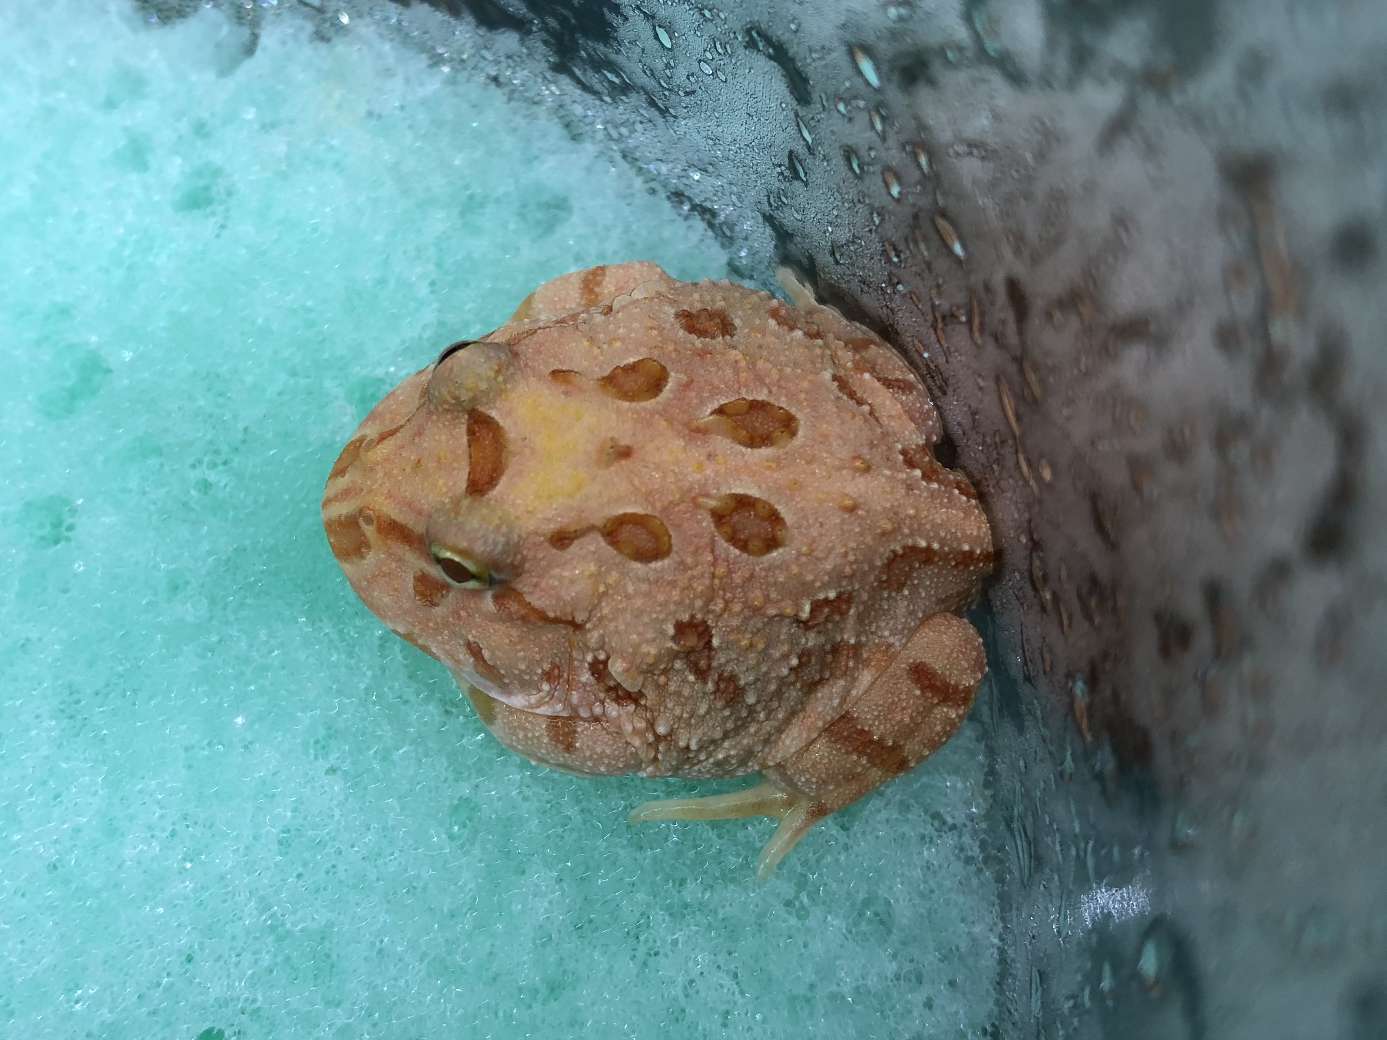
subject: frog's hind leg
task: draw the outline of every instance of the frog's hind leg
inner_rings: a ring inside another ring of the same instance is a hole
[[[873,683],[811,742],[781,762],[764,770],[764,783],[744,791],[702,799],[679,799],[644,804],[633,813],[632,820],[707,820],[763,815],[779,819],[780,825],[759,856],[758,876],[765,878],[815,823],[910,769],[942,745],[961,726],[986,667],[980,637],[967,621],[943,612],[925,620]]]

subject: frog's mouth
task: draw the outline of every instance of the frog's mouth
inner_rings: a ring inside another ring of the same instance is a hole
[[[561,696],[557,697],[551,693],[537,692],[528,697],[509,690],[494,679],[481,675],[476,668],[460,665],[449,668],[461,688],[474,691],[476,697],[484,697],[529,714],[546,715],[562,715],[570,712]]]

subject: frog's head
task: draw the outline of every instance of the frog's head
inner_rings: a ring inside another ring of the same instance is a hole
[[[404,381],[371,412],[342,451],[329,476],[322,508],[329,545],[357,594],[393,631],[444,663],[462,681],[511,706],[542,713],[598,711],[623,676],[620,657],[608,664],[605,639],[589,649],[588,627],[605,632],[605,615],[593,617],[600,607],[618,611],[632,593],[653,598],[649,585],[670,576],[628,574],[674,566],[670,531],[659,518],[639,510],[613,507],[640,495],[620,473],[640,417],[615,415],[603,405],[658,395],[666,379],[664,367],[645,359],[617,374],[618,393],[594,392],[545,345],[545,331],[517,336],[509,326],[508,338],[458,342],[444,350],[435,363]]]
[[[343,449],[329,475],[322,508],[330,548],[362,601],[396,633],[444,663],[461,679],[499,699],[531,706],[540,684],[528,685],[529,697],[517,698],[506,693],[524,679],[523,661],[502,661],[501,652],[513,642],[500,637],[507,621],[494,606],[498,593],[505,604],[511,582],[521,571],[522,526],[487,498],[504,475],[510,455],[506,432],[488,409],[502,395],[513,358],[504,343],[463,341],[447,347],[433,364],[407,379],[375,407]]]

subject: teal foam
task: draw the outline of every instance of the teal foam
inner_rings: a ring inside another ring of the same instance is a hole
[[[294,19],[273,19],[253,57],[242,60],[240,32],[214,13],[151,31],[120,5],[58,0],[0,9],[0,272],[0,457],[3,578],[0,648],[0,1035],[43,1038],[572,1037],[973,1037],[991,1020],[999,918],[977,831],[987,800],[980,733],[972,726],[925,767],[819,827],[765,886],[751,878],[766,821],[630,828],[624,814],[644,797],[733,786],[582,780],[534,767],[496,746],[440,667],[385,631],[357,602],[325,547],[317,501],[330,462],[368,406],[450,340],[493,328],[542,279],[596,262],[646,256],[684,277],[723,276],[727,261],[710,237],[621,167],[488,88],[435,68],[359,26],[324,44]]]

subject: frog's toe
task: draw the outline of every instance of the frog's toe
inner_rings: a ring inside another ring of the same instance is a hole
[[[780,824],[758,858],[757,875],[761,880],[767,878],[783,858],[824,814],[819,806],[769,780],[745,790],[714,796],[657,800],[645,802],[630,813],[630,822],[717,820],[764,816],[778,819]]]

